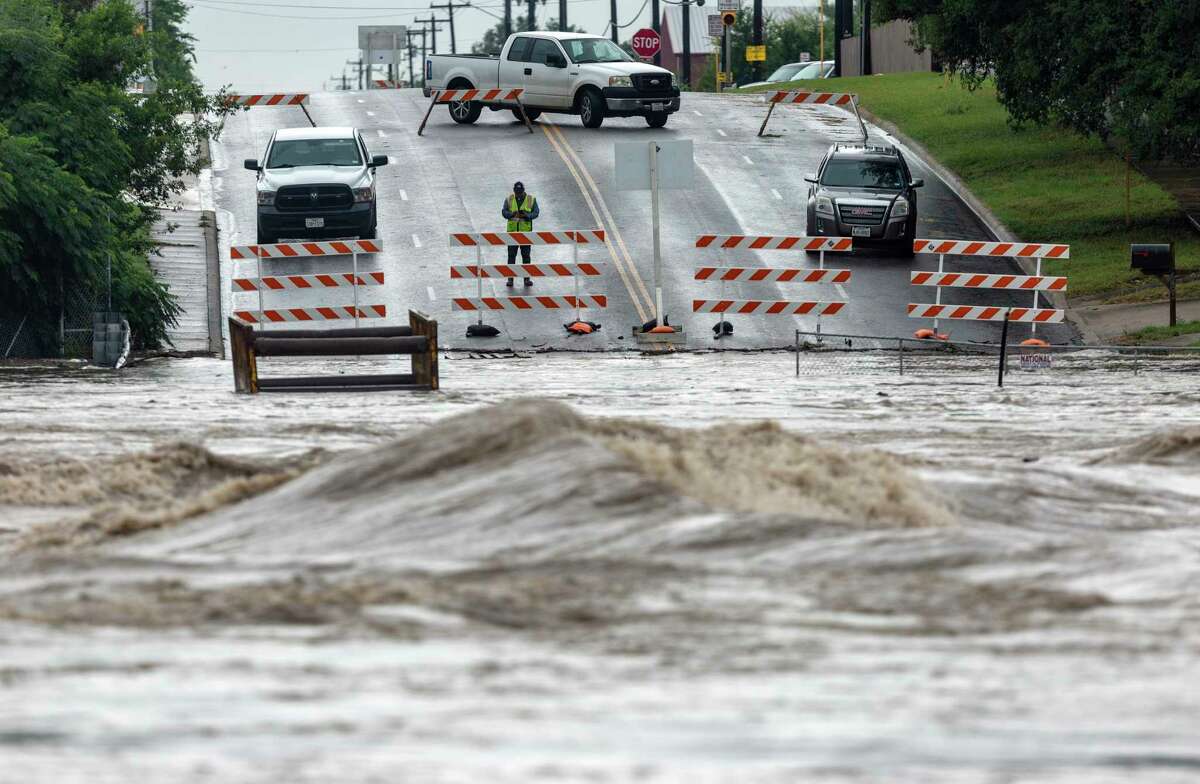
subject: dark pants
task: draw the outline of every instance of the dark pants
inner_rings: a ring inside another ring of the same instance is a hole
[[[511,245],[507,247],[508,264],[514,263],[517,255],[518,247],[520,250],[523,264],[527,264],[531,263],[531,246],[527,245],[515,246],[517,245]]]

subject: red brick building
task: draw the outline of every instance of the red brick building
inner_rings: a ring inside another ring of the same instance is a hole
[[[689,19],[690,33],[691,86],[695,86],[700,80],[706,70],[713,67],[710,57],[713,52],[713,45],[707,31],[708,26],[707,17],[710,13],[715,13],[715,1],[712,7],[685,6],[691,11]],[[662,38],[661,65],[675,73],[679,83],[682,87],[683,59],[683,6],[667,6],[662,15],[661,32]]]

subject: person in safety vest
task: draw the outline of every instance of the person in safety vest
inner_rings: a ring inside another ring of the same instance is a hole
[[[539,217],[540,211],[536,198],[526,193],[523,182],[514,183],[512,194],[506,198],[502,208],[502,215],[507,221],[507,232],[530,232],[533,228],[533,221]],[[520,248],[523,264],[531,264],[531,245],[509,245],[506,250],[509,265],[515,262],[518,248]],[[533,286],[532,278],[524,277],[524,286]],[[507,278],[507,287],[514,287],[514,278]]]

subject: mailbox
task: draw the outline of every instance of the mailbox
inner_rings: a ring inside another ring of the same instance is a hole
[[[1173,244],[1131,244],[1131,268],[1150,275],[1171,275],[1175,269],[1175,262],[1173,248]]]

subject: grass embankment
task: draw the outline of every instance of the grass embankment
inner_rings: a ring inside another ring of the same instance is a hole
[[[1126,345],[1151,345],[1158,344],[1176,337],[1185,336],[1200,335],[1200,321],[1192,321],[1188,322],[1179,322],[1175,327],[1163,326],[1151,326],[1115,339],[1113,342]],[[1188,344],[1194,347],[1200,347],[1200,340]]]
[[[892,123],[927,149],[939,161],[954,172],[1022,240],[1071,244],[1071,261],[1045,263],[1045,273],[1068,275],[1071,297],[1096,296],[1112,302],[1165,298],[1165,290],[1156,279],[1144,279],[1129,269],[1129,244],[1135,242],[1175,242],[1178,269],[1192,274],[1200,270],[1200,239],[1187,225],[1173,196],[1134,170],[1131,175],[1130,228],[1125,225],[1125,163],[1119,155],[1098,140],[1084,138],[1062,129],[1029,127],[1015,132],[1007,123],[1007,115],[990,85],[973,92],[939,74],[915,73],[839,79],[835,89],[860,95],[860,105],[877,117]],[[805,81],[773,86],[769,89],[832,89],[834,81]]]

